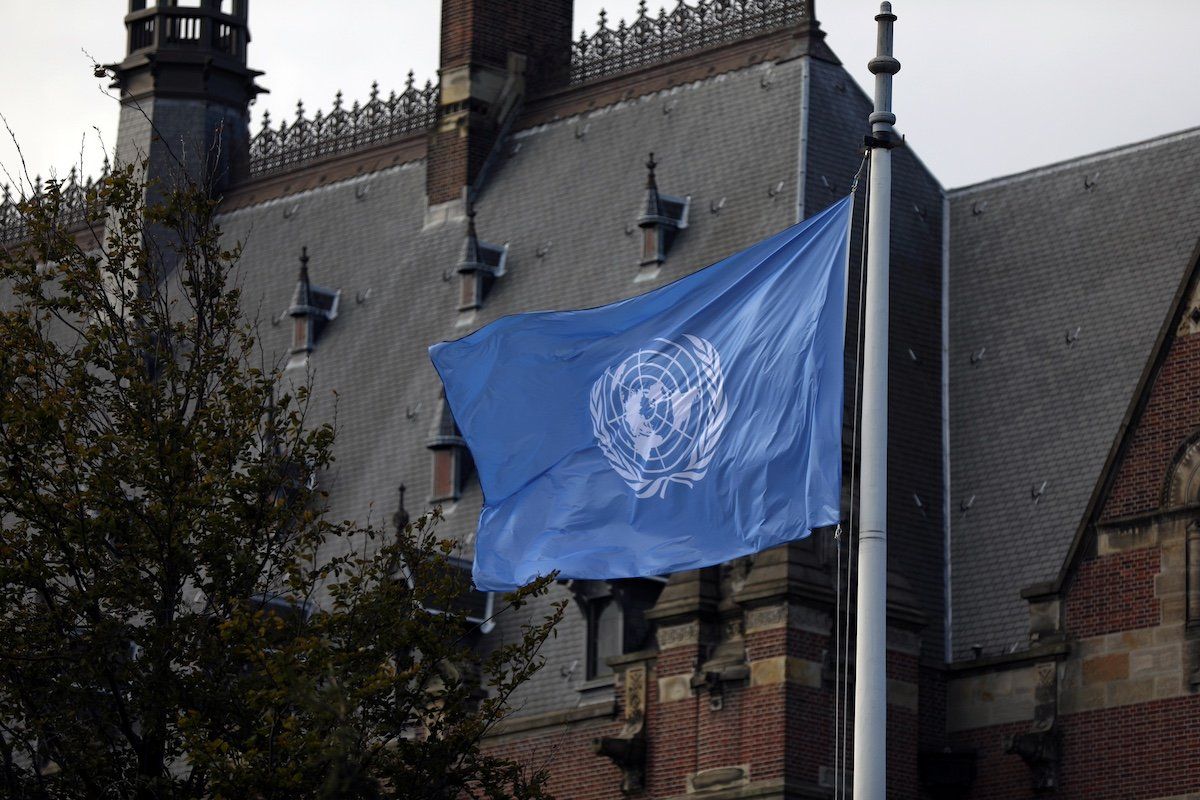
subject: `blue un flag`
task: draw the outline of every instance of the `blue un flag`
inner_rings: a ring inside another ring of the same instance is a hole
[[[816,216],[709,267],[649,293],[606,306],[578,311],[529,313],[505,317],[457,341],[435,344],[430,350],[452,412],[473,455],[484,496],[475,549],[474,582],[482,590],[507,590],[557,569],[563,577],[601,579],[657,575],[714,564],[806,536],[814,528],[839,521],[845,284],[851,201],[848,197]]]

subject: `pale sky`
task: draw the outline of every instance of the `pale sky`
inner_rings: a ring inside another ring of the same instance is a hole
[[[1200,90],[1196,89],[1196,0],[897,0],[896,54],[904,66],[895,81],[895,110],[910,144],[946,187],[955,187],[1098,150],[1200,125]],[[125,0],[1,0],[0,109],[21,145],[30,174],[64,173],[82,158],[86,171],[95,171],[115,138],[117,111],[102,82],[92,76],[90,55],[105,64],[123,57]],[[356,0],[351,4],[314,0],[250,0],[250,66],[265,72],[259,82],[271,92],[259,98],[253,110],[255,131],[264,108],[278,124],[302,98],[309,112],[330,107],[335,91],[343,89],[346,103],[366,99],[373,79],[384,93],[401,87],[410,68],[421,83],[436,76],[439,3],[435,0]],[[865,64],[874,51],[876,0],[816,0],[816,11],[832,47],[861,85],[871,86]],[[611,20],[636,14],[637,0],[576,0],[575,29],[594,30],[598,8],[606,6]],[[0,162],[15,178],[20,165],[15,148],[3,132]]]

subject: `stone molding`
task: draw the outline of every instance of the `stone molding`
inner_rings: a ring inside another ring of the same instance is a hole
[[[1160,519],[1152,521],[1110,526],[1098,526],[1096,530],[1096,556],[1101,557],[1156,547],[1165,536],[1170,536],[1174,527],[1182,523],[1182,519],[1174,519]]]
[[[693,794],[673,795],[662,800],[696,800],[699,796],[706,800],[829,800],[830,794],[829,790],[808,782],[790,781],[783,779],[771,779],[752,782],[740,787],[707,792],[701,795]]]
[[[952,667],[947,688],[947,728],[952,732],[1023,721],[1035,723],[1040,709],[1044,718],[1054,702],[1056,715],[1080,713],[1189,696],[1194,693],[1189,681],[1193,664],[1200,663],[1200,641],[1191,635],[1181,617],[1163,625],[1099,635],[1074,641],[1069,652],[1065,643],[1027,650],[1023,662],[1005,662],[990,658],[987,666],[969,662]],[[1037,652],[1044,660],[1029,657]],[[1053,699],[1048,690],[1053,682]]]
[[[1011,669],[1005,669],[958,677],[951,676],[947,686],[947,731],[954,732],[1017,722],[1032,722],[1034,715],[1036,680],[1035,665],[1024,665]]]
[[[700,643],[701,624],[697,619],[693,621],[679,625],[665,626],[659,627],[656,632],[656,639],[660,651],[686,646],[694,646]]]
[[[1194,663],[1198,644],[1189,640],[1185,626],[1181,621],[1170,624],[1107,634],[1079,640],[1076,655],[1063,664],[1060,686],[1060,711],[1064,714],[1098,710],[1186,696],[1192,694],[1187,679],[1190,664]]]
[[[832,617],[828,612],[809,606],[791,603],[780,603],[748,608],[745,613],[745,633],[749,635],[763,631],[784,628],[809,632],[828,637],[832,631]]]
[[[704,769],[688,775],[686,780],[687,794],[703,793],[708,794],[715,791],[740,788],[746,786],[750,781],[750,764],[741,765]]]
[[[786,683],[818,689],[822,687],[822,663],[790,656],[777,656],[750,662],[750,687]]]
[[[788,609],[786,604],[777,604],[748,609],[745,613],[745,631],[747,635],[762,631],[783,628],[788,624]]]
[[[1200,499],[1200,435],[1194,435],[1179,451],[1168,474],[1168,478],[1164,491],[1163,504],[1165,508],[1172,509],[1195,505]]]
[[[1200,333],[1200,282],[1196,282],[1190,289],[1179,324],[1176,330],[1176,336],[1181,337]]]
[[[914,713],[919,712],[919,686],[915,683],[894,679],[886,679],[886,695],[888,705],[906,709]]]
[[[1014,669],[1049,657],[1066,658],[1071,651],[1070,645],[1064,641],[1050,641],[1031,645],[1028,649],[970,660],[962,660],[950,663],[946,667],[952,680],[958,675],[966,675],[1006,669]]]
[[[491,739],[548,728],[603,719],[607,721],[616,718],[616,702],[610,701],[584,705],[576,708],[555,711],[539,714],[506,719],[497,724],[484,738]]]
[[[657,678],[658,696],[658,703],[668,703],[693,697],[692,675],[688,674],[664,676]]]
[[[716,567],[673,573],[653,608],[646,612],[646,618],[656,622],[660,631],[684,623],[694,623],[715,618],[719,602],[719,580]]]

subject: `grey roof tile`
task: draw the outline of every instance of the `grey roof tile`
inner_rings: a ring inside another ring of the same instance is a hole
[[[951,453],[954,652],[961,657],[976,643],[991,655],[1027,641],[1027,606],[1018,594],[1023,587],[1053,578],[1062,565],[1162,325],[1200,235],[1200,133],[1198,129],[950,192]],[[1035,503],[1030,489],[1046,480],[1045,494]],[[1066,333],[1079,327],[1079,338],[1068,346]],[[973,495],[975,503],[964,512],[958,504]],[[972,354],[984,348],[983,358],[972,364]]]

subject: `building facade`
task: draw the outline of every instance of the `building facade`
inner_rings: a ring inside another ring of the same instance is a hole
[[[250,129],[258,72],[249,68],[247,0],[201,0],[198,6],[130,0],[126,58],[113,66],[121,96],[118,160],[145,159],[149,175],[165,175],[181,152],[214,173],[224,235],[245,245],[239,279],[272,358],[313,378],[316,415],[338,415],[337,469],[324,477],[335,516],[363,519],[443,507],[446,527],[470,554],[482,497],[465,448],[425,349],[515,311],[593,306],[631,296],[676,279],[817,212],[851,191],[871,104],[825,42],[810,0],[704,0],[573,37],[572,0],[443,0],[439,80],[344,106]],[[950,191],[905,147],[895,151],[891,285],[888,687],[890,798],[1173,798],[1200,794],[1200,435],[1200,297],[1195,282],[1200,215],[1200,129]],[[847,777],[839,744],[853,654],[845,649],[851,539],[825,529],[798,543],[708,569],[643,580],[560,582],[546,602],[569,599],[568,617],[545,650],[546,665],[515,699],[517,710],[487,746],[553,769],[552,789],[562,798],[821,798]],[[861,214],[852,236],[847,375],[855,374]],[[514,635],[522,620],[503,615],[477,645],[485,650]],[[844,452],[847,474],[855,456],[853,392],[848,386]],[[14,215],[0,205],[0,239],[20,235]],[[657,214],[646,213],[648,181],[656,187]]]

